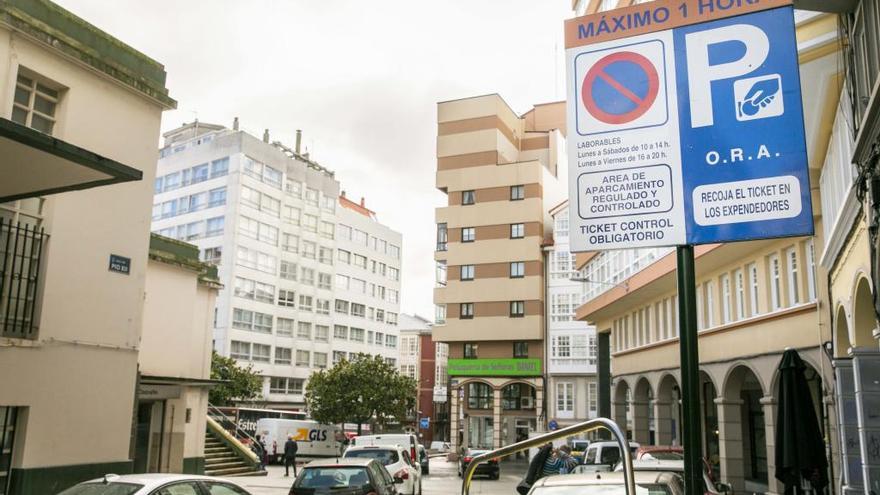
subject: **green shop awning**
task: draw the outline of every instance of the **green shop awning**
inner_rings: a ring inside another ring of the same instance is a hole
[[[143,179],[141,171],[56,138],[0,117],[0,203],[21,199],[138,180]]]

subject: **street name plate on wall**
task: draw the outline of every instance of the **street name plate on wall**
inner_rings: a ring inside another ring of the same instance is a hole
[[[127,275],[130,275],[131,260],[130,258],[117,255],[111,253],[109,261],[109,271],[111,271]]]

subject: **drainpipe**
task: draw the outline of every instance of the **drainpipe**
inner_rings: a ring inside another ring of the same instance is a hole
[[[549,301],[549,254],[552,248],[548,247],[543,247],[543,274],[544,278],[543,285],[543,294],[544,306],[543,311],[544,321],[542,349],[544,358],[542,364],[542,377],[544,392],[542,399],[542,409],[544,413],[545,424],[549,417],[548,410],[550,390],[548,386],[549,378],[548,356],[550,355],[549,350]],[[546,431],[542,423],[542,431]]]

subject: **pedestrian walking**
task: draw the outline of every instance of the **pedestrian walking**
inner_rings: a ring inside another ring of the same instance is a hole
[[[252,452],[256,455],[258,462],[260,471],[261,470],[265,469],[265,448],[262,441],[261,436],[257,434],[251,444],[251,448]]]
[[[291,434],[284,445],[284,455],[285,477],[289,476],[289,468],[292,464],[295,478],[297,475],[296,460],[296,456],[298,449],[298,444]]]
[[[527,472],[525,476],[516,487],[516,491],[521,495],[526,495],[537,480],[543,476],[543,468],[546,461],[551,457],[553,450],[552,445],[548,443],[540,448],[530,462]]]

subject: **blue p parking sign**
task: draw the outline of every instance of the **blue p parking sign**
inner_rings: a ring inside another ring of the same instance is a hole
[[[792,6],[783,0],[755,2],[728,2],[683,0],[679,2],[653,2],[568,21],[567,28],[569,155],[572,251],[582,251],[727,242],[813,234],[812,210]]]

